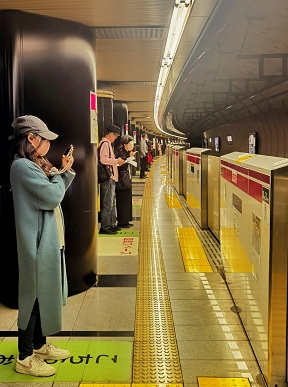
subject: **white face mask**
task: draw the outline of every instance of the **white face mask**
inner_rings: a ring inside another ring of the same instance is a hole
[[[50,148],[50,141],[46,139],[43,139],[39,138],[39,142],[37,146],[35,147],[36,149],[37,154],[41,157],[45,156],[48,152]]]

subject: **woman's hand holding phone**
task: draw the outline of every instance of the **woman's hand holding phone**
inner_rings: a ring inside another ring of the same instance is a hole
[[[74,161],[73,154],[74,149],[73,145],[70,145],[64,152],[62,156],[62,168],[66,170],[70,170]]]

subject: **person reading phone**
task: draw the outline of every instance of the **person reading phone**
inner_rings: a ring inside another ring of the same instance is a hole
[[[109,180],[100,184],[100,208],[101,226],[99,230],[99,234],[118,234],[116,233],[122,229],[116,225],[116,198],[115,187],[118,180],[118,170],[117,166],[122,166],[125,162],[121,157],[116,158],[112,146],[113,142],[120,136],[121,128],[115,125],[110,125],[106,130],[106,134],[99,143],[100,153],[100,161],[103,165],[107,165],[112,174]]]
[[[15,364],[16,372],[29,375],[46,377],[55,374],[56,370],[52,365],[45,363],[45,359],[62,360],[67,358],[71,355],[67,349],[62,349],[46,340],[46,336],[50,336],[61,331],[62,323],[62,307],[66,304],[68,292],[65,258],[65,246],[64,223],[61,203],[67,190],[75,177],[72,167],[74,161],[72,147],[70,154],[62,155],[61,166],[59,170],[53,166],[46,156],[50,148],[50,141],[54,140],[59,136],[48,129],[47,125],[38,117],[31,115],[24,115],[15,119],[12,124],[14,131],[14,147],[15,155],[11,166],[10,177],[14,208],[19,271],[18,324],[18,354]]]

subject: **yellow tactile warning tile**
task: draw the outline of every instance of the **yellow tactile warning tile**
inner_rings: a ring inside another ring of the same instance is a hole
[[[166,201],[169,208],[182,208],[182,206],[176,195],[165,195]]]
[[[216,378],[202,377],[198,377],[198,383],[199,387],[252,387],[248,378],[238,377],[240,378],[222,378],[220,377]]]
[[[187,228],[177,228],[177,233],[183,261],[186,272],[214,272],[208,260],[205,252],[200,241],[196,231],[192,226]]]
[[[132,387],[182,387],[182,384],[177,384],[173,383],[169,384],[149,384],[151,383],[147,384],[134,384],[133,382]]]
[[[160,235],[156,218],[150,215],[156,212],[154,197],[155,194],[153,185],[154,179],[150,178],[154,165],[158,161],[155,161],[148,178],[145,182],[144,196],[142,204],[139,243],[137,283],[136,306],[132,378],[132,387],[183,387],[183,381],[173,320],[161,244]],[[140,231],[145,229],[145,233]]]
[[[169,181],[167,176],[162,176],[164,177],[161,177],[160,181],[162,185],[168,184],[166,183]]]
[[[79,387],[131,387],[131,384],[128,384],[112,383],[107,384],[103,383],[81,383],[80,382]]]

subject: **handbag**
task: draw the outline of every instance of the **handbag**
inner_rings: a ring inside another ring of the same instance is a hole
[[[152,153],[149,151],[147,157],[147,163],[152,163],[153,161]]]
[[[118,176],[118,182],[116,182],[116,189],[119,190],[126,190],[132,188],[132,183],[128,169],[127,170],[121,171],[119,171]]]
[[[101,164],[99,160],[98,161],[98,182],[99,184],[104,183],[104,182],[109,180],[112,174],[110,170],[106,165]]]
[[[98,184],[104,183],[104,182],[109,180],[112,175],[112,173],[110,169],[107,165],[103,165],[100,161],[100,150],[103,143],[103,141],[98,149],[97,148],[98,154]],[[110,148],[109,150],[109,158],[110,156]]]

